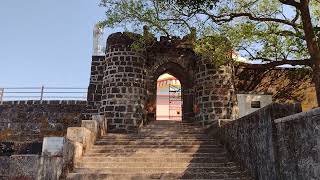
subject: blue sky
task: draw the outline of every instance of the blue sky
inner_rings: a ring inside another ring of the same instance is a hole
[[[1,0],[0,9],[0,87],[18,87],[25,86],[30,87],[43,85],[48,86],[71,87],[87,87],[89,82],[91,58],[92,52],[92,30],[95,23],[104,18],[104,9],[98,6],[100,0]],[[105,33],[108,34],[117,30],[109,30]]]

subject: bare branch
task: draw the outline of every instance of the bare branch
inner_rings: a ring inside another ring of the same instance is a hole
[[[284,24],[296,28],[301,28],[300,25],[288,20],[275,18],[267,17],[257,17],[250,13],[242,12],[244,13],[234,13],[218,15],[218,16],[211,14],[206,11],[203,10],[202,12],[203,14],[208,16],[213,21],[216,23],[220,23],[229,22],[235,19],[235,18],[246,17],[253,21],[262,22],[275,22]]]

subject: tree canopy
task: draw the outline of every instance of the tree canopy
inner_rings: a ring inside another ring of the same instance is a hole
[[[223,1],[193,0],[102,0],[102,5],[106,6],[106,19],[101,23],[109,27],[120,26],[136,30],[140,30],[142,25],[147,25],[155,33],[169,36],[184,35],[190,32],[192,28],[196,28],[199,37],[212,34],[219,34],[229,38],[234,48],[244,56],[252,60],[260,60],[269,62],[282,61],[281,63],[298,64],[309,64],[310,55],[307,48],[307,44],[300,11],[288,1],[282,0],[227,0]],[[314,33],[318,35],[317,41],[319,42],[320,24],[320,0],[311,0],[309,6],[311,15],[310,15]],[[298,62],[291,60],[307,60]]]
[[[312,67],[314,74],[314,79],[318,96],[318,103],[320,100],[320,0],[219,0],[112,0],[102,0],[101,3],[106,9],[106,19],[100,24],[110,27],[121,26],[135,30],[139,30],[144,25],[149,25],[151,32],[167,36],[180,36],[190,33],[193,28],[197,28],[197,36],[200,38],[214,34],[223,36],[228,38],[235,50],[248,59],[266,62],[265,67],[272,67],[283,64],[302,65],[306,65]]]

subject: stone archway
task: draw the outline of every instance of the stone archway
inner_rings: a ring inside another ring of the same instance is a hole
[[[90,82],[88,90],[88,113],[104,115],[108,125],[108,132],[136,132],[145,122],[149,114],[155,113],[156,95],[156,82],[158,77],[163,73],[168,72],[180,80],[183,89],[182,93],[183,99],[183,121],[194,121],[200,123],[214,123],[219,119],[230,119],[232,116],[234,90],[232,82],[232,67],[228,64],[217,67],[206,58],[197,56],[191,47],[184,43],[185,39],[170,39],[162,38],[146,51],[137,51],[131,48],[131,45],[139,35],[130,33],[114,33],[108,37],[107,43],[106,56],[92,56],[92,64]],[[197,105],[197,112],[193,114],[193,104]]]
[[[156,85],[158,77],[163,74],[166,73],[170,74],[175,77],[180,81],[182,89],[182,99],[183,103],[182,110],[182,121],[190,121],[193,116],[193,109],[192,111],[193,104],[193,100],[194,98],[192,93],[187,93],[191,91],[192,91],[193,87],[192,77],[189,77],[188,72],[180,65],[174,62],[168,62],[161,65],[153,72],[153,76],[152,83]],[[152,95],[156,95],[156,87],[153,91]]]

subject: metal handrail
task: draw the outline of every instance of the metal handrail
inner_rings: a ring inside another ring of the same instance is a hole
[[[86,100],[87,92],[87,88],[75,87],[46,87],[42,86],[40,87],[10,87],[0,88],[0,103],[2,104],[3,101],[22,100],[41,100],[39,101],[46,100],[62,100],[67,99]],[[81,97],[80,94],[84,94]]]

